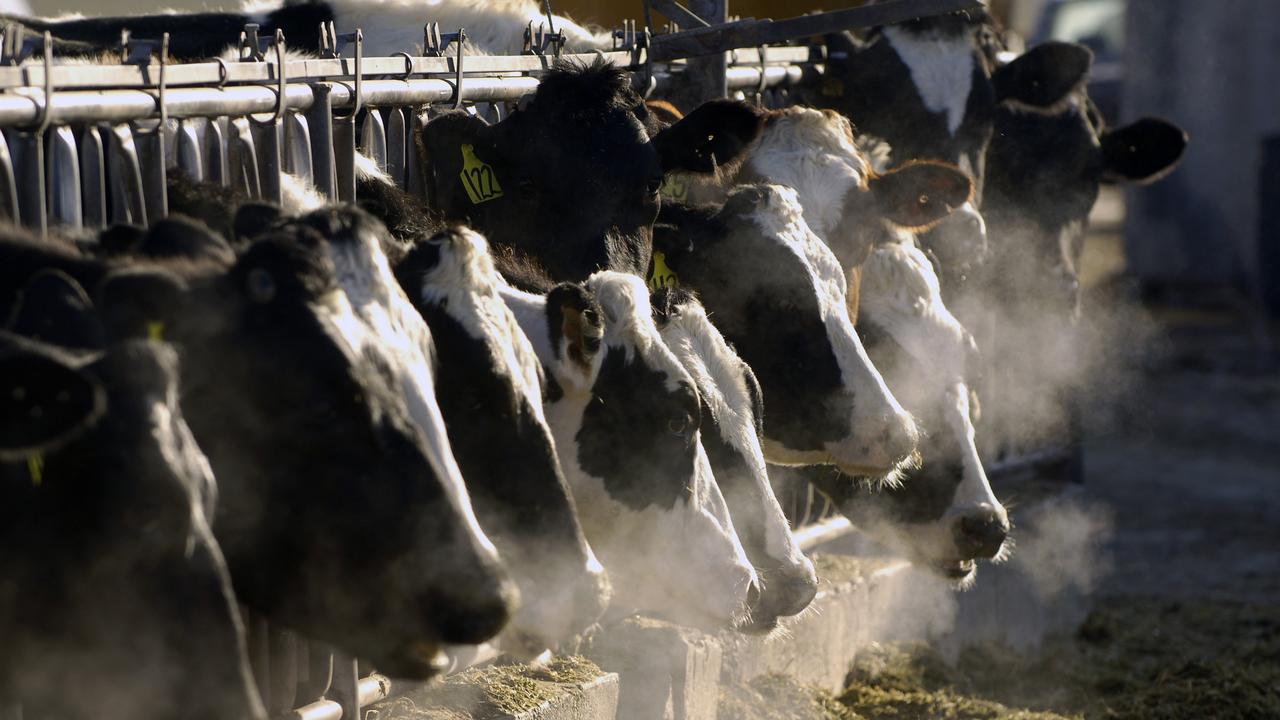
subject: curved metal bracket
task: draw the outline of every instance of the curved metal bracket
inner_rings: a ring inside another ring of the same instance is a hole
[[[355,47],[354,58],[354,87],[353,108],[351,112],[344,116],[334,115],[334,121],[353,120],[359,113],[363,106],[362,86],[363,34],[361,29],[357,28],[353,33],[348,33],[341,36],[333,35],[334,41],[333,51],[335,55],[340,55],[348,38],[353,42]]]
[[[455,74],[455,94],[452,105],[453,109],[460,109],[462,105],[464,70],[463,71],[464,55],[463,46],[466,38],[465,29],[460,27],[454,41],[456,45]]]
[[[51,120],[51,110],[54,90],[52,80],[53,54],[53,41],[51,32],[47,31],[43,33],[43,104],[38,106],[36,120],[28,130],[35,133],[42,133],[49,127]]]

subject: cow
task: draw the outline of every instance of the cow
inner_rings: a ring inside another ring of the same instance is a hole
[[[91,290],[103,319],[107,341],[160,335],[182,351],[183,412],[220,481],[221,499],[213,525],[241,601],[270,620],[338,646],[397,676],[426,677],[438,671],[440,643],[480,642],[496,634],[505,624],[517,596],[492,546],[475,521],[447,445],[442,422],[430,440],[412,417],[402,382],[405,360],[393,354],[361,317],[339,283],[377,280],[351,272],[341,277],[327,252],[328,236],[312,227],[279,228],[251,243],[230,268],[208,263],[120,264],[84,257],[56,242],[41,242],[9,230],[0,244],[0,300],[11,306],[15,298],[5,291],[45,268],[60,269]]]
[[[0,330],[0,548],[0,629],[5,648],[0,661],[0,700],[22,703],[30,717],[119,719],[158,715],[230,720],[267,717],[248,670],[243,626],[224,559],[211,531],[213,481],[208,462],[193,441],[179,405],[178,354],[166,343],[142,340],[121,341],[95,353],[81,350],[95,338],[83,338],[67,349]],[[46,276],[24,297],[17,325],[37,328],[51,309],[58,320],[67,318],[67,307],[45,308],[39,304],[54,283],[81,297],[85,292],[66,277]],[[92,305],[82,302],[79,312],[92,316]],[[91,316],[76,322],[80,328],[93,326]]]
[[[874,361],[905,406],[920,420],[927,433],[921,443],[922,465],[905,473],[902,485],[871,492],[866,485],[830,473],[809,475],[815,485],[865,532],[963,588],[974,582],[977,558],[1003,560],[1011,553],[1012,543],[1007,540],[1011,526],[1007,511],[993,493],[977,448],[974,421],[978,408],[968,382],[982,370],[974,339],[944,304],[936,267],[909,233],[895,241],[876,245],[863,269],[860,319],[858,328]]]
[[[584,537],[543,409],[543,370],[531,344],[497,291],[501,281],[483,236],[459,226],[417,240],[402,257],[393,258],[395,275],[431,330],[437,361],[436,393],[451,442],[479,520],[512,571],[525,600],[502,643],[507,652],[538,654],[542,649],[570,639],[595,622],[606,607],[610,593],[606,574]]]
[[[560,63],[544,76],[528,106],[494,125],[462,111],[442,113],[426,124],[418,139],[429,203],[449,221],[468,223],[497,246],[513,249],[540,262],[554,280],[578,282],[601,268],[644,276],[650,264],[653,223],[658,214],[664,173],[679,172],[707,175],[732,162],[760,129],[758,113],[744,103],[723,100],[705,103],[677,123],[663,128],[633,88],[628,71],[599,60],[583,65]]]
[[[563,15],[548,19],[538,4],[527,0],[483,0],[479,2],[445,0],[424,6],[400,0],[288,0],[281,2],[245,2],[237,11],[173,12],[117,16],[88,17],[77,15],[49,18],[0,14],[0,22],[21,24],[28,33],[50,32],[56,38],[54,52],[61,57],[94,57],[118,44],[123,29],[140,38],[160,38],[163,33],[170,33],[169,55],[182,61],[205,60],[221,56],[227,48],[238,46],[239,35],[247,23],[258,24],[260,35],[270,36],[282,30],[292,50],[313,53],[321,51],[320,26],[332,22],[339,32],[362,29],[365,56],[390,56],[405,52],[417,54],[422,50],[424,22],[437,22],[445,33],[466,29],[468,53],[518,55],[524,50],[524,33],[529,23],[565,35],[564,52],[587,52],[612,49],[612,32],[582,25]]]
[[[806,101],[817,107],[835,109],[850,119],[860,132],[886,139],[901,158],[942,160],[962,168],[974,183],[974,195],[921,239],[937,253],[956,282],[978,269],[984,259],[990,231],[980,210],[984,194],[986,151],[992,137],[995,95],[990,74],[992,67],[990,47],[995,41],[996,24],[985,10],[967,10],[869,29],[862,38],[845,31],[825,36],[828,53],[825,76],[816,88],[803,94]]]
[[[889,477],[913,461],[918,435],[914,421],[896,400],[868,358],[852,324],[847,305],[845,272],[834,254],[808,226],[795,189],[774,185],[751,185],[734,188],[722,206],[666,204],[654,234],[655,262],[653,284],[694,289],[718,328],[758,377],[767,411],[763,420],[765,458],[771,463],[785,465],[831,464],[850,474]]]
[[[1110,128],[1087,96],[1085,85],[1093,57],[1089,48],[1073,43],[1047,42],[999,67],[993,75],[997,104],[994,116],[995,135],[987,154],[987,190],[982,206],[994,244],[986,284],[991,305],[1026,310],[1033,316],[1068,318],[1077,313],[1079,298],[1079,265],[1088,218],[1103,183],[1147,184],[1163,178],[1177,166],[1188,142],[1187,134],[1171,121],[1147,117],[1117,128]]]
[[[746,553],[761,579],[761,599],[752,609],[749,631],[768,632],[777,627],[779,618],[802,612],[817,594],[817,577],[813,564],[801,551],[771,486],[762,446],[763,394],[751,368],[741,360],[710,321],[706,311],[691,291],[678,288],[661,288],[650,297],[663,340],[695,382],[701,398],[704,430],[701,436],[713,472]]]
[[[561,284],[541,295],[506,286],[501,292],[552,378],[545,408],[585,532],[610,575],[614,590],[613,610],[635,609],[657,614],[680,623],[709,630],[748,625],[750,612],[760,598],[759,580],[747,558],[709,464],[701,439],[702,408],[697,386],[663,342],[653,319],[647,290],[640,277],[603,270],[590,276],[585,285]]]

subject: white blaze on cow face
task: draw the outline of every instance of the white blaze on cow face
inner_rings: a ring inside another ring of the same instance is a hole
[[[659,613],[683,623],[705,628],[721,628],[743,619],[759,582],[738,538],[699,437],[699,397],[693,381],[663,343],[650,313],[648,293],[639,277],[604,271],[587,280],[606,318],[598,372],[588,394],[566,390],[547,405],[547,413],[586,534],[611,576],[615,605]],[[548,322],[517,311],[522,321]]]
[[[461,412],[456,402],[465,403],[466,410],[492,413],[492,424],[485,424],[486,418],[451,418],[465,435],[454,434],[454,446],[472,484],[478,511],[495,539],[527,597],[502,646],[536,652],[574,636],[596,621],[608,602],[610,587],[602,566],[583,536],[559,463],[543,407],[543,373],[537,353],[500,294],[501,281],[484,237],[466,228],[456,228],[426,240],[410,256],[422,255],[435,262],[428,267],[406,258],[397,270],[420,276],[409,282],[437,336],[442,361],[476,364],[484,368],[455,368],[452,382],[471,383],[471,389],[450,388],[447,380],[438,390],[444,407]],[[464,331],[470,340],[449,336],[447,344],[441,333],[448,324]],[[542,506],[538,518],[515,518],[535,502]],[[505,442],[507,447],[493,448],[493,442]],[[451,370],[442,364],[442,374]]]
[[[899,27],[889,26],[882,29],[884,36],[907,67],[925,108],[932,112],[945,114],[949,133],[955,135],[963,121],[972,87],[975,60],[971,36],[929,32],[918,33]]]
[[[322,312],[330,320],[353,355],[377,355],[393,375],[402,392],[411,417],[424,436],[429,451],[428,456],[462,518],[471,542],[496,563],[496,550],[476,519],[446,433],[445,426],[434,393],[434,372],[430,331],[395,279],[377,234],[379,226],[369,217],[357,221],[353,236],[325,243],[341,293],[331,293]]]
[[[770,483],[761,442],[760,390],[749,369],[711,323],[702,304],[688,294],[663,309],[662,339],[692,378],[711,417],[704,419],[702,438],[746,553],[765,580],[759,605],[752,609],[754,622],[763,629],[771,628],[778,616],[794,615],[803,609],[817,592],[817,577],[812,563],[798,546]]]
[[[752,219],[765,234],[780,240],[805,260],[827,338],[841,374],[843,393],[853,398],[847,436],[825,443],[823,450],[796,450],[766,437],[765,452],[770,462],[787,465],[834,464],[854,474],[891,475],[909,462],[919,436],[915,422],[899,403],[867,355],[853,326],[847,306],[847,280],[835,255],[806,223],[796,190],[770,184],[764,202],[757,204]]]

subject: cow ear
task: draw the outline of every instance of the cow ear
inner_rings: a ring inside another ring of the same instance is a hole
[[[108,257],[114,257],[133,254],[146,236],[145,228],[132,224],[118,223],[110,226],[98,234],[98,252]]]
[[[165,340],[181,329],[181,325],[188,320],[191,327],[200,327],[202,323],[187,311],[187,285],[179,277],[159,268],[138,267],[115,271],[104,280],[99,287],[96,296],[106,335],[112,341],[134,338]]]
[[[1140,184],[1147,184],[1163,178],[1175,169],[1183,154],[1188,142],[1188,136],[1182,128],[1166,120],[1154,118],[1143,118],[1131,124],[1104,132],[1100,140],[1104,164],[1104,180],[1112,182],[1130,181]]]
[[[972,198],[973,183],[962,170],[950,164],[933,161],[922,161],[909,163],[870,180],[870,189],[883,216],[896,225],[915,231],[925,230],[935,225]]]
[[[584,389],[589,385],[602,345],[604,330],[602,315],[593,294],[583,286],[571,283],[560,283],[547,294],[547,316],[550,334],[560,365],[560,372],[556,373],[558,381],[566,382]]]
[[[89,296],[77,281],[60,270],[44,269],[32,276],[24,286],[19,303],[13,314],[11,329],[15,334],[63,347],[83,349],[100,349],[103,344],[102,328]]]
[[[429,204],[441,211],[448,220],[465,220],[474,214],[477,207],[502,197],[501,180],[494,174],[493,167],[498,157],[495,128],[488,125],[484,120],[463,111],[449,111],[434,118],[425,125],[418,137],[417,147]],[[470,182],[464,173],[476,175]]]
[[[680,120],[658,133],[654,140],[664,173],[677,172],[711,173],[720,167],[735,162],[760,133],[764,117],[760,110],[744,102],[729,100],[715,100],[703,104]]]
[[[237,243],[246,244],[271,227],[283,217],[282,209],[275,204],[260,202],[246,202],[238,207],[234,218],[233,227]]]
[[[197,261],[211,261],[227,267],[235,263],[235,254],[228,242],[203,223],[180,215],[171,215],[154,223],[138,249],[139,253],[147,257],[159,259],[183,259]]]
[[[21,349],[16,352],[0,356],[0,460],[16,462],[57,447],[69,441],[94,424],[101,415],[105,405],[105,392],[99,383],[87,374],[43,353]]]
[[[1046,108],[1054,106],[1085,81],[1093,62],[1093,54],[1087,47],[1074,43],[1051,41],[1039,45],[996,70],[992,77],[992,81],[998,102],[1014,100],[1033,107]]]

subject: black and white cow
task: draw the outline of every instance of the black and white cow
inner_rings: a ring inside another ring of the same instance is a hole
[[[1109,128],[1084,91],[1093,56],[1085,46],[1051,41],[1036,47],[997,69],[993,77],[997,103],[994,116],[995,135],[988,151],[987,190],[982,206],[993,240],[993,256],[988,277],[992,306],[1024,307],[1034,315],[1065,317],[1075,313],[1079,299],[1078,271],[1087,222],[1102,183],[1153,183],[1176,168],[1188,141],[1185,131],[1167,120],[1147,117],[1117,128]]]
[[[141,340],[118,343],[96,353],[68,350],[0,331],[0,567],[0,633],[5,639],[0,659],[0,702],[25,704],[27,717],[126,719],[143,716],[187,716],[220,720],[267,717],[248,671],[244,631],[225,562],[211,530],[213,480],[209,466],[186,425],[178,399],[178,356],[169,345]],[[42,308],[43,290],[24,298],[18,326],[42,326],[44,317],[66,318],[66,307]],[[92,306],[83,304],[80,311],[92,316]]]
[[[712,630],[744,624],[759,598],[759,580],[746,555],[711,469],[701,438],[702,410],[698,387],[663,342],[652,316],[648,293],[640,277],[607,271],[591,275],[586,287],[564,284],[541,296],[507,287],[501,292],[554,380],[545,408],[585,532],[609,573],[614,589],[614,607],[654,612],[684,624]]]
[[[525,599],[512,624],[507,650],[539,652],[586,630],[607,607],[610,592],[606,575],[583,535],[543,409],[544,376],[533,347],[497,291],[501,281],[483,237],[465,228],[455,228],[420,240],[395,265],[396,276],[432,331],[437,362],[436,392],[451,442],[479,520],[513,573]]]
[[[978,557],[1001,560],[1010,553],[1008,513],[992,492],[977,448],[969,379],[981,370],[973,338],[944,304],[935,266],[910,236],[875,247],[863,269],[859,330],[871,356],[895,392],[928,431],[921,443],[922,465],[905,473],[903,484],[873,493],[867,486],[828,474],[810,477],[867,534],[963,586],[972,582]]]
[[[812,601],[818,589],[815,568],[799,547],[771,486],[763,450],[763,394],[751,368],[741,360],[708,318],[706,310],[690,291],[666,287],[652,294],[655,317],[664,341],[690,375],[699,391],[702,407],[704,431],[701,436],[714,476],[727,505],[745,551],[761,579],[761,598],[753,608],[749,629],[766,633],[776,627],[779,618],[799,614]]]
[[[917,440],[916,424],[896,400],[866,354],[851,322],[847,304],[845,272],[834,254],[809,227],[795,190],[775,185],[736,187],[722,207],[666,204],[655,232],[655,283],[695,289],[718,328],[758,377],[768,411],[764,416],[764,453],[770,463],[789,465],[833,464],[851,474],[889,476],[913,459]]]
[[[847,32],[827,35],[828,57],[823,82],[805,98],[817,107],[832,108],[851,119],[860,132],[886,139],[901,159],[935,159],[957,165],[969,175],[975,186],[974,196],[924,238],[958,278],[981,264],[989,231],[979,210],[984,194],[986,151],[992,135],[995,98],[990,72],[991,61],[987,46],[994,41],[993,23],[987,12],[970,10],[873,28],[861,39]]]
[[[596,270],[606,269],[643,275],[649,267],[653,224],[660,205],[659,193],[666,172],[711,173],[733,161],[759,130],[760,119],[753,107],[723,100],[706,103],[672,126],[663,128],[633,88],[627,71],[601,61],[584,66],[561,64],[545,75],[529,105],[494,126],[464,112],[443,113],[428,123],[420,135],[429,201],[447,220],[467,223],[485,235],[494,246],[511,248],[540,262],[556,281],[580,281]]]
[[[274,621],[338,645],[394,675],[421,677],[435,673],[440,642],[480,642],[499,632],[510,614],[515,592],[472,514],[436,412],[435,434],[427,437],[411,412],[434,409],[429,374],[420,389],[406,381],[407,359],[355,309],[383,291],[394,279],[359,274],[354,264],[337,269],[328,251],[342,224],[333,227],[277,229],[249,246],[230,268],[190,262],[135,268],[82,257],[56,243],[7,236],[0,246],[1,293],[47,267],[62,270],[96,292],[109,339],[134,335],[163,335],[183,351],[183,411],[220,480],[222,501],[214,524],[241,600]],[[384,309],[377,330],[397,329],[393,314]]]

